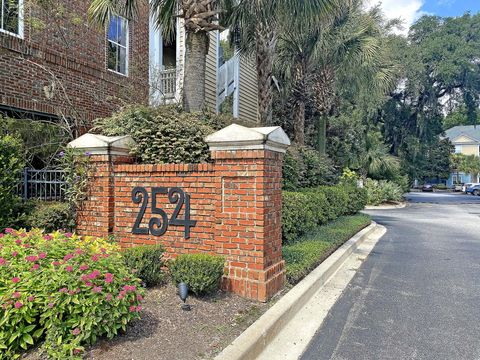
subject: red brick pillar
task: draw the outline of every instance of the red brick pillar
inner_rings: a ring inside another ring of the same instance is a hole
[[[232,125],[206,138],[214,160],[217,193],[216,200],[216,210],[215,241],[216,251],[227,258],[226,275],[223,280],[224,289],[245,297],[265,302],[283,288],[285,281],[284,261],[282,257],[282,244],[281,221],[282,198],[281,194],[282,168],[284,154],[290,142],[287,136],[280,127],[260,128],[247,128],[237,125]]]
[[[129,154],[129,148],[134,141],[128,136],[109,137],[93,134],[85,134],[69,144],[69,146],[89,155],[90,157],[90,173],[86,200],[82,202],[82,206],[77,212],[77,223],[76,230],[78,234],[105,238],[112,233],[114,225],[114,174],[113,172],[114,164],[121,163],[129,163],[133,162],[133,158]]]

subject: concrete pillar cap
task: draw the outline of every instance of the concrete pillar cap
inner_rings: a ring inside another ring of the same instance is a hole
[[[248,128],[237,124],[233,124],[206,137],[205,139],[209,146],[211,151],[232,150],[269,150],[282,153],[285,153],[287,149],[291,144],[290,140],[288,136],[281,127],[277,126],[271,127],[264,127]]]
[[[87,133],[74,140],[68,144],[68,147],[75,148],[94,155],[129,155],[130,148],[135,144],[135,142],[130,135],[122,136],[112,136],[114,137]]]

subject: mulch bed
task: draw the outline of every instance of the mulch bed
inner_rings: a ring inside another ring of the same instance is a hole
[[[203,298],[190,297],[187,301],[191,306],[191,312],[181,310],[181,302],[173,285],[168,284],[148,291],[143,304],[142,319],[131,323],[125,334],[110,340],[102,340],[86,352],[85,359],[112,360],[123,360],[180,359],[184,360],[193,359],[211,359],[231,342],[269,308],[270,304],[264,304],[245,299],[235,295],[219,292],[214,296]]]

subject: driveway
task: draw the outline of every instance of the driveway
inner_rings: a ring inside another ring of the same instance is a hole
[[[480,197],[437,193],[431,194],[413,193],[408,195],[409,204],[405,209],[374,211],[368,211],[377,222],[387,227],[388,232],[378,243],[331,311],[301,359],[374,360],[396,359],[476,360],[480,358]]]

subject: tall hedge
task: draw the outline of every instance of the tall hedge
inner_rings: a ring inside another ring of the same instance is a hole
[[[20,178],[21,172],[25,165],[23,154],[23,146],[20,140],[10,135],[6,135],[4,136],[0,136],[0,231],[8,227],[15,225],[14,222],[17,218],[20,205],[20,199],[16,194],[15,189],[19,182]]]
[[[206,136],[229,124],[233,120],[225,115],[218,115],[206,112],[190,113],[184,112],[174,105],[155,108],[143,106],[130,106],[108,118],[96,120],[94,130],[108,136],[131,135],[137,144],[131,149],[132,154],[136,156],[141,163],[198,163],[210,161],[210,154],[208,146],[204,140]]]
[[[333,163],[329,158],[321,154],[317,151],[308,147],[294,146],[289,148],[286,154],[283,169],[283,189],[287,191],[297,191],[304,188],[310,188],[322,185],[328,185],[336,183],[338,179],[338,172]]]
[[[323,225],[342,216],[354,214],[363,209],[367,202],[366,190],[352,186],[348,186],[340,184],[335,186],[323,186],[314,188],[306,189],[300,192],[293,192],[283,191],[282,223],[283,239],[284,244],[290,244],[296,242],[303,236],[314,231],[318,226]]]

